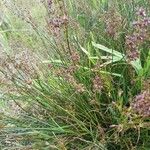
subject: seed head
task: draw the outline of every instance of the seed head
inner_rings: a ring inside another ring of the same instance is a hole
[[[147,40],[149,36],[148,32],[148,28],[150,25],[150,18],[145,16],[148,16],[146,15],[146,11],[142,8],[141,8],[137,11],[136,15],[137,14],[138,19],[132,23],[133,27],[133,33],[131,34],[126,36],[125,43],[127,49],[126,53],[127,51],[127,56],[130,61],[136,60],[136,59],[140,57],[140,54],[139,49],[142,44]]]
[[[131,103],[131,108],[136,112],[143,117],[150,117],[150,93],[146,91],[143,92],[135,97],[135,98],[132,104]]]
[[[103,87],[102,79],[97,75],[96,75],[92,82],[93,82],[93,90],[97,92],[101,91]]]
[[[139,16],[144,17],[146,17],[146,13],[145,9],[141,7],[141,8],[138,9],[136,14]]]

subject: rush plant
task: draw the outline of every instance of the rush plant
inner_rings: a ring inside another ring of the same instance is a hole
[[[147,150],[150,148],[150,95],[150,31],[150,2],[145,0],[67,0],[27,1],[6,1],[2,3],[5,18],[9,20],[0,24],[0,42],[2,43],[0,49],[1,93],[0,98],[6,105],[0,115],[0,135],[1,149],[20,149],[47,150],[51,149],[62,150]]]

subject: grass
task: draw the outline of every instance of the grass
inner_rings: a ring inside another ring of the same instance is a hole
[[[150,147],[150,122],[149,99],[150,95],[149,80],[150,55],[149,48],[150,19],[148,17],[150,14],[149,2],[145,0],[139,0],[135,1],[131,0],[115,0],[111,1],[107,0],[82,0],[52,1],[30,1],[10,2],[2,3],[2,7],[4,12],[3,22],[0,26],[0,42],[2,43],[0,48],[1,56],[1,64],[0,69],[2,78],[0,87],[3,94],[1,98],[7,106],[2,106],[10,109],[0,113],[0,149],[16,149],[20,150],[24,149],[43,150],[53,149],[60,150],[132,150],[148,150]]]

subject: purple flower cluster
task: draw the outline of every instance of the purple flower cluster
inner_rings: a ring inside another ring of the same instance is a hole
[[[76,52],[72,52],[71,56],[70,56],[72,61],[73,61],[74,64],[77,64],[80,60],[80,55]]]
[[[150,19],[148,16],[147,18],[146,11],[142,8],[140,8],[137,12],[137,14],[136,12],[138,18],[136,22],[135,20],[133,23],[133,28],[134,30],[132,35],[130,35],[126,36],[126,42],[125,42],[127,49],[127,56],[130,61],[136,60],[136,59],[140,57],[139,49],[142,44],[146,41],[147,38],[148,40],[148,28],[150,25]]]
[[[18,51],[10,56],[5,56],[6,55],[5,53],[4,57],[0,62],[0,68],[3,73],[3,79],[2,81],[5,81],[5,83],[10,83],[15,80],[17,81],[21,81],[23,83],[21,84],[26,84],[31,85],[32,83],[32,79],[36,78],[39,71],[39,65],[38,61],[39,61],[38,57],[33,53],[28,50],[22,50],[22,52],[18,52]],[[1,78],[0,77],[0,82],[1,80]]]
[[[146,13],[145,9],[143,9],[142,7],[138,9],[136,14],[139,16],[146,17]]]
[[[52,0],[48,0],[47,2],[48,4],[48,8],[51,9],[52,5]]]
[[[132,109],[136,112],[143,117],[150,117],[150,92],[146,91],[143,92],[135,97],[134,101],[131,105]]]
[[[140,115],[144,117],[150,117],[150,80],[148,79],[144,81],[143,80],[142,88],[142,92],[138,95],[136,96],[132,104],[131,105],[132,109]]]
[[[82,93],[85,91],[85,88],[83,84],[79,83],[78,82],[74,77],[74,72],[76,71],[77,67],[75,66],[70,66],[67,68],[63,68],[58,70],[58,73],[56,70],[55,74],[60,77],[61,77],[71,85],[77,92]]]
[[[68,17],[66,15],[59,17],[54,17],[52,20],[51,18],[49,22],[48,20],[48,24],[51,28],[52,33],[54,33],[54,35],[59,35],[61,26],[66,25],[68,22]]]
[[[114,9],[110,9],[105,15],[104,22],[105,20],[106,28],[106,33],[110,36],[116,39],[118,36],[119,31],[122,25],[122,18],[120,14],[113,8]]]
[[[93,90],[97,92],[100,92],[101,91],[103,87],[103,83],[101,77],[100,77],[97,75],[96,75],[92,82],[93,82]]]

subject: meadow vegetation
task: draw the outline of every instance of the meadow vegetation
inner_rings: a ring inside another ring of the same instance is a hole
[[[108,150],[150,150],[150,1],[146,0],[17,0],[1,0],[0,3],[0,103],[0,149],[5,150]]]

